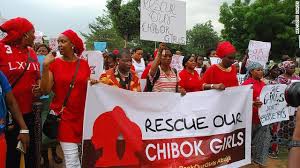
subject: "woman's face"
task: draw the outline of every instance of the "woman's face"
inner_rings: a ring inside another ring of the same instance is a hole
[[[196,64],[195,57],[190,57],[190,58],[185,64],[185,68],[189,69],[193,69],[194,70],[196,66]]]
[[[172,60],[172,56],[173,56],[170,50],[163,50],[161,58],[161,64],[166,66],[170,66]]]
[[[33,46],[35,37],[34,35],[35,31],[33,28],[32,30],[31,30],[23,35],[23,44],[25,44],[27,46]]]
[[[214,50],[213,49],[210,53],[210,57],[217,57],[216,51]]]
[[[198,67],[201,67],[203,64],[204,58],[200,56],[198,56],[197,59],[196,63]]]
[[[44,55],[45,56],[49,53],[47,48],[43,46],[41,47],[39,47],[39,48],[36,53],[38,54],[36,55]]]
[[[58,39],[58,48],[61,55],[65,55],[65,57],[67,53],[71,53],[73,54],[74,52],[72,46],[73,48],[73,45],[69,39],[69,38],[62,34],[61,34]]]
[[[118,59],[118,67],[121,71],[125,72],[129,72],[131,68],[132,64],[132,59],[130,55],[124,53],[120,56],[122,57]]]
[[[286,73],[289,75],[293,75],[295,72],[295,65],[290,66],[292,67],[286,69]]]
[[[133,55],[134,60],[139,61],[141,60],[143,54],[143,50],[136,50],[136,51]]]
[[[107,59],[107,63],[109,68],[115,68],[115,67],[117,63],[116,62],[113,58],[109,57]]]
[[[252,77],[253,78],[257,80],[259,80],[263,78],[263,69],[261,68],[258,68],[254,69],[250,72]]]
[[[276,78],[280,75],[280,70],[278,66],[273,68],[272,68],[270,72],[270,75],[273,76],[271,77],[275,79]]]
[[[229,68],[235,61],[235,54],[231,54],[227,56],[222,59],[222,64],[226,67],[224,68]]]

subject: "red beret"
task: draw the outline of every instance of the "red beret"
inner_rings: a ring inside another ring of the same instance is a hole
[[[218,45],[216,52],[217,56],[222,59],[223,58],[227,56],[236,52],[236,50],[234,46],[229,42],[227,41],[223,41],[225,42],[220,42]]]
[[[80,56],[84,50],[84,45],[82,40],[81,39],[73,30],[69,29],[65,31],[62,34],[69,38],[69,39],[71,42],[75,47],[76,52],[77,56]]]
[[[32,23],[26,19],[24,18],[18,17],[9,20],[5,22],[0,26],[0,30],[7,33],[7,36],[1,40],[4,44],[5,43],[13,42],[21,38],[25,33],[29,32],[29,31],[34,29],[34,27]]]

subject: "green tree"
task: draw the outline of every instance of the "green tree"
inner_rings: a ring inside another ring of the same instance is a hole
[[[114,28],[110,19],[107,15],[103,15],[96,18],[96,22],[89,24],[90,33],[81,33],[84,38],[86,39],[86,43],[87,49],[93,49],[93,43],[97,41],[103,41],[108,43],[108,49],[111,50],[115,48],[119,48],[122,47],[123,42],[121,37],[118,34]]]
[[[139,8],[140,4],[140,0],[132,0],[125,4],[122,4],[122,0],[108,0],[106,6],[108,10],[110,18],[111,18],[113,25],[113,26],[117,31],[120,36],[124,39],[124,48],[127,48],[127,43],[135,37],[139,35],[140,23],[140,12],[138,8]]]
[[[278,59],[280,55],[286,53],[291,54],[295,52],[296,46],[296,39],[293,22],[295,10],[294,6],[295,0],[256,0],[251,4],[249,0],[243,1],[239,0],[235,0],[233,4],[229,5],[225,2],[220,8],[220,17],[219,21],[224,24],[224,28],[221,32],[223,38],[232,42],[239,50],[246,50],[250,39],[269,42],[273,43],[272,44],[272,59]]]
[[[195,25],[192,29],[187,31],[187,44],[185,48],[188,54],[201,54],[205,53],[207,49],[214,48],[215,48],[217,43],[219,40],[218,36],[216,31],[214,31],[211,21],[207,21],[206,23],[198,24]]]

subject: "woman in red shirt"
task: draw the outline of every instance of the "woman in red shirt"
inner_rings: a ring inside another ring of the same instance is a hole
[[[202,90],[202,81],[198,73],[195,69],[196,65],[195,57],[193,56],[185,56],[182,63],[184,68],[179,74],[180,79],[179,82],[179,86],[180,86],[185,89],[186,92],[193,92]]]
[[[47,55],[43,64],[43,71],[41,84],[41,88],[44,93],[48,93],[52,90],[55,95],[50,105],[51,111],[57,114],[61,114],[61,119],[58,130],[58,139],[60,142],[64,153],[66,168],[72,167],[73,168],[80,168],[80,162],[78,150],[78,144],[80,144],[82,140],[83,120],[87,86],[90,74],[90,69],[88,63],[80,57],[84,49],[83,42],[75,32],[71,30],[67,30],[60,35],[58,39],[58,45],[60,53],[63,57],[56,58],[51,54]],[[79,68],[75,79],[73,88],[67,102],[66,106],[62,111],[62,106],[67,94],[71,82],[77,66],[79,60]]]
[[[29,133],[30,137],[30,141],[29,148],[26,152],[25,159],[26,167],[35,167],[35,160],[37,160],[36,156],[39,154],[35,152],[35,137],[40,136],[34,133],[34,128],[41,126],[35,124],[34,118],[34,114],[32,111],[32,105],[38,94],[39,89],[38,85],[40,77],[40,72],[38,60],[35,52],[31,47],[35,38],[34,33],[35,32],[33,24],[26,19],[18,17],[7,21],[0,26],[0,30],[7,33],[7,36],[0,41],[0,70],[4,73],[12,87],[12,91],[16,99],[24,118],[26,124],[28,128],[20,128],[16,125],[8,131],[6,132],[7,152],[6,166],[10,168],[19,167],[20,163],[20,152],[16,151],[16,147],[18,142],[17,137],[20,132]]]
[[[218,57],[222,59],[221,63],[212,65],[204,74],[202,80],[203,78],[203,89],[205,90],[214,89],[223,90],[227,87],[239,86],[238,85],[237,72],[236,68],[233,64],[235,60],[235,56],[236,50],[234,46],[229,42],[225,41],[220,43],[219,44],[217,48],[217,53]]]
[[[260,120],[258,114],[258,110],[262,104],[262,103],[259,99],[260,94],[265,84],[262,80],[263,76],[263,67],[260,63],[252,62],[248,62],[247,69],[249,77],[242,85],[246,85],[253,84],[253,107],[252,114],[253,112],[252,119],[252,160],[261,167],[265,165],[268,157],[269,149],[271,142],[271,138],[270,127],[269,125],[263,126],[261,125]]]

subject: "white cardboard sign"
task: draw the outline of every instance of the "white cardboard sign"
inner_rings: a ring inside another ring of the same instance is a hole
[[[177,0],[141,0],[140,21],[140,39],[145,40],[156,41],[168,43],[181,44],[186,45],[186,2]]]

